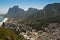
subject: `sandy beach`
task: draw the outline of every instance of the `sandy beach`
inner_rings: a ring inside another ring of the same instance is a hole
[[[5,22],[9,19],[7,18],[3,18],[5,19],[1,22],[0,23],[0,28],[3,23],[4,22]]]

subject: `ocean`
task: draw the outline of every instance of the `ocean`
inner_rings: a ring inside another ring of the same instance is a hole
[[[4,19],[5,18],[1,18],[0,16],[0,21],[1,23]]]

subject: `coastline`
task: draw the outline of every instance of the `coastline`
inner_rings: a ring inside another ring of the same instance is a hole
[[[5,22],[9,19],[7,18],[3,18],[5,19],[1,22],[0,23],[0,28],[3,23],[4,22]]]

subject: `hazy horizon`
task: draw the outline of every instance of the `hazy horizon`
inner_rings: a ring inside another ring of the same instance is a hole
[[[16,5],[20,6],[18,7],[21,8],[25,10],[28,10],[26,9],[33,7],[31,8],[43,9],[45,5],[46,7],[47,4],[56,3],[60,3],[60,1],[58,0],[0,0],[0,14],[4,13],[2,14],[4,14],[5,12],[6,14],[9,8],[15,6]]]

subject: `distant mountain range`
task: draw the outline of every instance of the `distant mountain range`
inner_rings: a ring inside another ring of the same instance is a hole
[[[26,11],[25,11],[17,6],[12,7],[14,8],[9,8],[8,12],[5,16],[5,17],[12,18],[24,18],[33,19],[37,18],[48,17],[60,15],[60,3],[51,3],[53,4],[49,4],[45,6],[42,10],[39,10],[35,8],[30,8]]]
[[[31,14],[38,11],[38,9],[32,8],[30,8],[26,11],[25,11],[17,6],[12,7],[14,8],[9,8],[8,12],[5,16],[5,17],[12,18],[22,18],[26,17]]]

